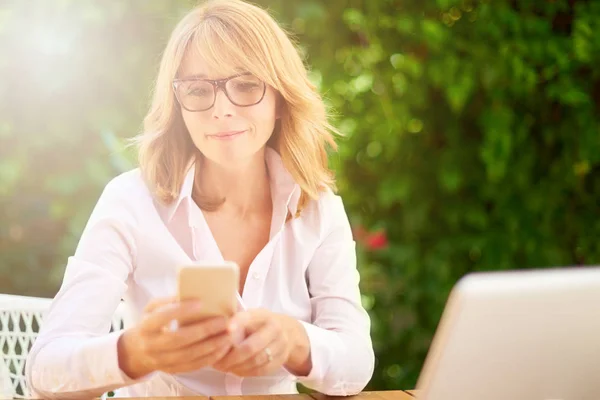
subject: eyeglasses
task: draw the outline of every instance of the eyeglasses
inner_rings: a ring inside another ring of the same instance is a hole
[[[250,73],[243,73],[219,80],[213,80],[198,78],[173,79],[173,87],[177,100],[182,107],[188,111],[193,112],[205,111],[213,107],[216,99],[217,90],[221,89],[232,103],[237,106],[244,107],[255,105],[261,102],[264,97],[266,90],[266,84]]]

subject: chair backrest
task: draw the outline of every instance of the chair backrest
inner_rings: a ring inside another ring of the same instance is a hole
[[[30,398],[32,394],[25,381],[25,361],[34,341],[37,337],[43,318],[51,303],[52,299],[0,294],[0,362],[0,398]],[[112,322],[112,330],[119,330],[124,328],[125,312],[122,302],[117,309]]]

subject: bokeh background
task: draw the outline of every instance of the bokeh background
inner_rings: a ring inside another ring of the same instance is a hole
[[[372,315],[377,368],[369,389],[413,388],[451,287],[467,272],[477,271],[593,265],[600,262],[600,1],[556,0],[262,0],[257,3],[266,7],[295,37],[311,68],[311,77],[335,111],[335,123],[345,135],[332,162],[358,242],[364,304]],[[52,297],[58,290],[66,262],[104,185],[114,176],[136,166],[135,155],[124,147],[127,139],[139,133],[162,50],[176,21],[197,2],[178,0],[6,0],[0,3],[0,293]]]

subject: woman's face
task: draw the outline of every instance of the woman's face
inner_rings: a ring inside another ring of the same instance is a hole
[[[244,75],[231,79],[218,90],[210,82],[198,80],[190,80],[190,78],[201,78],[209,80],[224,80],[235,75],[206,70],[200,57],[184,57],[177,89],[178,100],[189,109],[197,110],[211,106],[214,98],[214,104],[209,109],[201,111],[190,111],[181,106],[182,117],[193,141],[198,150],[209,160],[227,168],[231,168],[246,163],[260,153],[273,132],[277,117],[276,90],[251,75]],[[227,89],[231,101],[222,90],[223,86]],[[246,107],[241,105],[257,103]]]

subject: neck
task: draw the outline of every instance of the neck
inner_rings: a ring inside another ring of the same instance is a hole
[[[225,198],[225,202],[217,211],[245,218],[271,211],[272,203],[270,189],[270,185],[267,168],[265,162],[265,154],[264,149],[247,160],[225,167],[213,162],[202,156],[198,173],[200,189],[203,194],[212,198]]]

